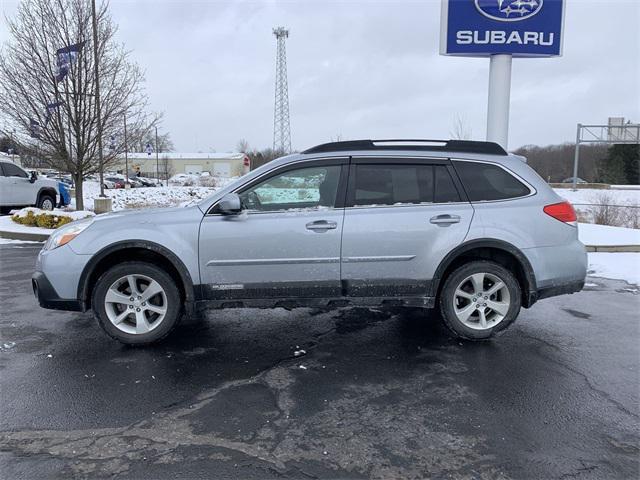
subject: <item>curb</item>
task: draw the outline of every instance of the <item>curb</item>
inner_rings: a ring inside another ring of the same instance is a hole
[[[586,248],[587,252],[606,252],[610,253],[633,252],[640,252],[640,245],[613,245],[609,246],[605,245],[591,246],[587,245]]]
[[[32,241],[45,242],[49,237],[49,235],[45,234],[25,232],[14,232],[0,231],[0,238],[10,239],[15,240]]]

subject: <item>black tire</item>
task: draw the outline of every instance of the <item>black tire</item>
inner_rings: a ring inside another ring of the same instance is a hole
[[[37,207],[38,208],[46,210],[52,210],[56,207],[56,203],[55,198],[50,195],[45,193],[46,194],[42,194],[38,200]],[[49,206],[47,205],[51,205],[51,208],[45,208]]]
[[[503,266],[494,262],[482,260],[468,262],[453,271],[446,277],[439,298],[440,311],[445,326],[457,337],[469,340],[485,340],[505,329],[514,322],[518,315],[521,307],[521,287],[515,276]],[[503,318],[494,327],[483,329],[474,329],[464,324],[456,315],[454,305],[456,288],[468,277],[477,273],[487,273],[496,277],[503,282],[508,290],[510,303],[507,311]]]
[[[164,270],[151,264],[142,262],[124,262],[111,268],[101,275],[96,284],[92,298],[92,305],[94,313],[100,325],[109,336],[125,344],[132,345],[147,345],[159,341],[168,335],[178,325],[183,309],[183,304],[178,287],[174,279]],[[152,279],[159,283],[166,295],[167,309],[165,316],[161,323],[147,333],[133,334],[122,331],[109,320],[104,301],[108,290],[117,280],[128,275],[143,275]]]

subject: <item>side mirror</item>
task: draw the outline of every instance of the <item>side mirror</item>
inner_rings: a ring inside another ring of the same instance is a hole
[[[219,212],[224,215],[236,215],[241,213],[242,209],[240,197],[234,193],[229,193],[224,195],[217,205]]]
[[[29,182],[32,183],[34,183],[37,179],[37,173],[35,171],[31,171],[30,174]]]

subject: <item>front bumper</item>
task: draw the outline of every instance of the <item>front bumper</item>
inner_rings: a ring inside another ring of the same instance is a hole
[[[84,310],[82,302],[76,299],[64,299],[60,298],[44,273],[37,270],[32,277],[32,288],[40,307],[48,309],[72,311],[82,311]]]

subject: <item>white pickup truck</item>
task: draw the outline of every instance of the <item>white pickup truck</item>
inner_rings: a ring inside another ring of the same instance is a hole
[[[0,159],[0,212],[7,213],[13,208],[30,206],[34,206],[46,210],[53,210],[59,202],[60,198],[57,181],[45,178],[39,177],[33,172],[31,174],[9,160],[4,159]]]

